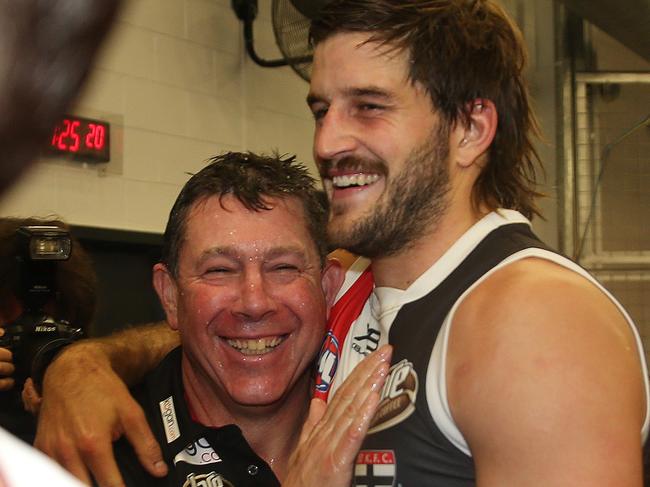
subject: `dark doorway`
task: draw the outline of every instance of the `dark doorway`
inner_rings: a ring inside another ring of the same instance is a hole
[[[97,301],[97,308],[93,325],[87,333],[91,336],[102,336],[127,326],[164,320],[164,314],[151,282],[152,266],[159,261],[163,235],[147,233],[76,226],[71,230],[92,258],[98,278]]]

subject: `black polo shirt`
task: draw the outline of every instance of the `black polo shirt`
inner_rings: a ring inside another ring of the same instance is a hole
[[[181,349],[177,348],[168,354],[156,369],[146,376],[144,382],[133,390],[134,396],[143,408],[151,428],[161,447],[164,459],[170,469],[168,475],[162,479],[153,477],[145,471],[127,440],[123,438],[117,442],[114,447],[117,462],[127,487],[229,487],[260,486],[279,487],[280,484],[268,464],[253,451],[236,425],[228,425],[218,428],[207,427],[194,421],[186,404],[181,371]]]

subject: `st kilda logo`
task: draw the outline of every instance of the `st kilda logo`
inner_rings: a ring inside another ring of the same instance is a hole
[[[409,417],[415,409],[415,404],[418,388],[418,377],[412,363],[404,359],[389,369],[389,373],[381,393],[380,402],[376,413],[371,422],[368,434],[384,430],[397,424]]]

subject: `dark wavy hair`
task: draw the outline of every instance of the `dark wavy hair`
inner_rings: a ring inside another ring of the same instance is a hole
[[[368,42],[378,42],[394,49],[408,51],[410,58],[409,79],[425,87],[436,109],[450,126],[458,122],[469,125],[473,99],[490,99],[495,104],[498,115],[498,125],[495,138],[489,150],[489,161],[473,186],[472,203],[477,208],[482,203],[492,210],[500,207],[518,210],[529,218],[540,214],[534,199],[542,194],[537,191],[537,169],[543,170],[531,138],[540,136],[540,130],[531,105],[523,73],[526,62],[526,53],[521,33],[502,8],[488,0],[335,0],[324,7],[319,18],[312,23],[310,38],[314,46],[333,35],[342,32],[368,32]]]
[[[295,156],[260,155],[249,152],[228,152],[210,159],[208,165],[189,179],[182,189],[171,210],[165,232],[162,253],[162,260],[174,277],[178,276],[178,259],[180,250],[184,241],[185,227],[189,211],[198,202],[213,196],[233,195],[247,208],[252,211],[262,211],[272,209],[268,204],[267,198],[297,198],[302,205],[308,229],[321,258],[321,264],[324,264],[328,250],[326,235],[328,212],[327,199],[323,191],[317,189],[316,182],[305,166],[297,162]]]

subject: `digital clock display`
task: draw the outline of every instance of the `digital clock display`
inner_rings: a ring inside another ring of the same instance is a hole
[[[105,162],[110,161],[110,124],[102,121],[74,116],[64,116],[55,126],[46,151],[49,155],[63,155],[86,161]]]

